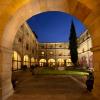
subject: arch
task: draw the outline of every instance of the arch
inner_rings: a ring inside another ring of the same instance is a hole
[[[55,59],[52,59],[52,58],[48,60],[48,66],[52,67],[55,66]]]
[[[11,48],[14,40],[14,38],[16,33],[19,27],[28,19],[34,15],[35,15],[42,12],[51,11],[59,11],[63,12],[67,13],[65,12],[69,13],[74,16],[81,20],[83,22],[84,22],[83,20],[86,15],[88,16],[87,12],[88,14],[91,10],[87,7],[86,6],[81,4],[80,2],[76,0],[77,4],[76,2],[77,6],[81,9],[78,11],[76,10],[77,8],[75,10],[77,11],[72,12],[67,9],[72,7],[73,6],[68,6],[68,8],[64,9],[63,7],[65,2],[66,3],[71,1],[60,0],[60,2],[58,1],[54,1],[54,3],[55,3],[57,7],[54,7],[52,6],[53,2],[48,0],[47,2],[51,4],[49,4],[50,6],[51,7],[46,7],[45,3],[46,1],[44,0],[44,2],[43,4],[41,0],[40,1],[39,3],[39,0],[32,2],[27,3],[29,4],[23,6],[23,7],[18,10],[17,11],[13,16],[7,25],[5,30],[4,33],[5,33],[2,38],[4,38],[6,40],[5,38],[10,36],[9,35],[13,36],[11,37],[8,39],[7,38],[8,43],[10,46]],[[86,10],[86,13],[81,16],[79,15],[81,11],[82,10]],[[45,9],[42,9],[42,5],[45,6]],[[2,42],[4,46],[4,41],[2,41]],[[59,7],[59,6],[61,6],[61,10]],[[67,6],[66,4],[65,8]],[[78,13],[73,13],[76,12]],[[12,28],[13,26],[13,30]],[[61,5],[60,4],[61,2]],[[47,9],[48,8],[50,9]]]
[[[53,62],[54,64],[55,60],[56,59],[50,59],[49,58],[48,63]]]
[[[7,77],[2,81],[5,81],[1,83],[5,83],[6,87],[2,84],[1,88],[0,93],[4,94],[3,97],[3,99],[5,99],[13,93],[13,89],[11,89],[11,82],[9,81],[7,81],[11,79],[11,71],[10,66],[11,66],[12,50],[12,46],[14,39],[16,33],[18,29],[23,23],[24,22],[32,16],[41,12],[50,11],[60,11],[69,13],[72,15],[73,15],[83,22],[89,30],[89,31],[91,34],[93,44],[93,48],[90,50],[92,50],[94,54],[93,56],[93,60],[95,68],[95,73],[97,82],[95,82],[96,85],[94,86],[98,86],[100,87],[100,81],[98,81],[100,76],[100,58],[99,60],[100,54],[100,37],[99,32],[100,34],[100,27],[99,29],[100,23],[100,10],[99,12],[100,7],[100,5],[99,7],[100,1],[98,0],[58,0],[36,0],[10,0],[5,1],[5,0],[1,2],[0,3],[1,5],[6,3],[6,5],[1,9],[0,24],[1,28],[0,26],[0,54],[2,57],[1,61],[0,73],[3,73],[0,77]],[[98,91],[100,88],[97,88],[96,87],[96,91]],[[96,92],[96,94],[99,93],[99,92]],[[84,13],[84,14],[82,13],[83,11]],[[4,71],[4,74],[3,72],[1,71]],[[73,5],[74,3],[74,7]],[[6,57],[5,55],[6,53]]]
[[[43,67],[44,66],[46,65],[46,59],[40,59],[39,64],[39,65]]]
[[[46,59],[40,59],[39,63],[40,62],[45,62],[46,64]]]
[[[17,51],[13,51],[12,58],[12,70],[17,70],[21,69],[21,63],[22,59],[21,61],[21,56],[19,55]]]
[[[69,58],[67,58],[66,62],[66,66],[72,66],[73,65],[71,59]]]
[[[64,66],[64,59],[60,58],[58,59],[57,60],[57,65],[60,66]]]
[[[31,65],[34,65],[35,64],[35,60],[33,56],[31,59]]]
[[[24,55],[24,59],[22,60],[24,60],[23,65],[26,65],[29,69],[30,65],[30,60],[28,55]]]

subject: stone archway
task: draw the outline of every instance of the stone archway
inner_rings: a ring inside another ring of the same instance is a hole
[[[0,82],[1,80],[0,87],[0,95],[3,99],[4,100],[8,97],[13,93],[13,91],[11,83],[11,63],[12,46],[14,39],[16,33],[18,29],[23,23],[24,22],[32,16],[42,12],[49,11],[60,11],[69,13],[74,16],[76,17],[84,23],[89,30],[89,33],[90,31],[93,42],[93,48],[90,50],[92,50],[94,54],[93,58],[95,70],[95,88],[94,90],[95,94],[99,94],[100,84],[100,58],[99,60],[100,54],[100,27],[99,29],[100,23],[100,10],[99,12],[100,6],[100,1],[98,0],[76,0],[6,0],[1,0],[0,3],[0,25],[0,57],[1,55],[0,62],[1,66],[0,67]]]

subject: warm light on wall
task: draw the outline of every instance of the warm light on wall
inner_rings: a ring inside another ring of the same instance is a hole
[[[67,59],[66,62],[71,62],[71,59]]]
[[[17,53],[18,52],[14,51],[13,56],[13,60],[17,60]]]
[[[28,55],[25,55],[24,57],[24,61],[29,61],[29,59]]]
[[[19,54],[15,51],[13,53],[13,60],[20,60],[21,62],[21,58]]]
[[[51,62],[55,62],[55,60],[53,59],[49,59],[48,62],[50,63]]]
[[[31,61],[32,63],[36,61],[35,60],[32,56]]]
[[[28,69],[30,67],[30,63],[28,55],[25,55],[24,58],[24,65],[27,65]]]
[[[22,69],[21,68],[21,58],[19,54],[15,51],[13,52],[12,65],[12,70]]]
[[[19,0],[21,1],[17,0],[12,0],[11,4],[8,6],[6,12],[11,14],[11,15],[16,12],[16,10],[20,8],[24,5],[31,1],[32,0]]]
[[[64,59],[59,58],[57,61],[57,62],[61,62],[64,63]]]
[[[50,52],[50,54],[53,54],[53,52]]]
[[[44,59],[40,59],[39,63],[40,62],[43,63],[41,62],[46,62],[46,60]]]
[[[44,55],[44,52],[41,52],[42,55]]]

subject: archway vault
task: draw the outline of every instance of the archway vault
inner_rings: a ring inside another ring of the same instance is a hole
[[[76,17],[81,21],[84,23],[84,24],[88,29],[91,35],[93,42],[93,48],[91,49],[94,53],[94,63],[96,80],[95,83],[95,90],[98,91],[96,94],[99,93],[100,85],[100,63],[99,56],[100,58],[100,27],[99,29],[100,23],[100,1],[98,0],[0,0],[0,56],[3,58],[0,58],[1,67],[0,68],[0,78],[2,83],[0,83],[0,92],[3,98],[4,99],[5,99],[10,95],[13,93],[12,88],[10,80],[11,78],[11,55],[12,51],[11,51],[14,38],[17,31],[20,26],[28,19],[34,15],[35,15],[42,12],[49,11],[57,11],[66,12]]]

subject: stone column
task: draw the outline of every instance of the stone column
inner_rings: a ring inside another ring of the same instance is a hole
[[[94,85],[94,89],[93,90],[95,95],[100,96],[100,46],[96,47],[95,47],[92,49],[93,53],[93,57],[94,71],[94,78],[95,76]]]
[[[93,53],[93,60],[94,74],[95,79],[94,80],[94,86],[93,93],[98,96],[100,96],[100,12],[99,14],[100,10],[99,12],[97,11],[89,15],[85,21],[85,24],[86,22],[89,30],[89,32],[91,36],[93,48],[91,49]]]
[[[0,65],[0,100],[1,100],[2,93],[2,89],[1,80],[1,71],[2,69]]]
[[[0,100],[6,100],[9,96],[13,94],[14,90],[13,92],[13,89],[11,81],[12,67],[11,69],[12,65],[12,50],[7,48],[3,47],[0,46],[0,96],[1,96]]]

